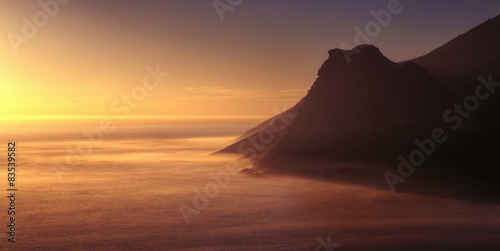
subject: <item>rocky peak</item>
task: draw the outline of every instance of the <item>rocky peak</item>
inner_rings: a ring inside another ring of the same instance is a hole
[[[368,67],[372,67],[376,65],[380,65],[395,64],[388,59],[388,58],[384,56],[376,46],[365,44],[356,47],[350,50],[334,49],[328,51],[329,56],[322,66],[318,72],[318,76],[324,73],[328,74],[335,71],[339,69],[344,69],[347,67],[354,67],[360,69],[364,69]]]

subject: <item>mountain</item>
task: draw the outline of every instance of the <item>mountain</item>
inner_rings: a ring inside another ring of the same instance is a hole
[[[453,98],[425,68],[411,62],[401,65],[391,61],[382,54],[379,49],[371,45],[361,45],[349,52],[338,49],[330,50],[328,58],[319,69],[317,79],[304,99],[296,118],[281,141],[256,164],[257,169],[274,172],[318,174],[323,175],[335,175],[335,171],[328,166],[320,167],[321,163],[364,161],[386,161],[396,157],[401,152],[412,148],[414,139],[420,137],[428,137],[433,128],[438,127],[442,124],[441,115],[453,102]],[[345,55],[351,55],[351,61],[347,63]]]
[[[469,102],[479,95],[489,95],[484,99],[480,100],[478,107],[467,120],[464,127],[459,129],[459,134],[455,137],[460,138],[461,142],[453,142],[455,146],[450,152],[461,163],[457,164],[466,175],[481,181],[487,181],[491,183],[500,184],[493,177],[497,176],[498,172],[490,166],[497,166],[500,159],[498,155],[500,148],[500,100],[499,90],[488,93],[487,88],[497,89],[500,81],[500,15],[486,21],[463,34],[458,36],[442,46],[423,56],[410,60],[427,68],[446,88],[460,97],[461,103]],[[495,86],[486,87],[484,80],[488,82],[496,82]]]
[[[477,76],[491,74],[495,76],[500,76],[500,15],[486,21],[467,32],[455,38],[438,48],[425,55],[409,61],[419,64],[426,68],[435,76],[451,91],[462,96],[467,96],[474,92],[477,82]]]
[[[296,116],[286,129],[274,135],[269,144],[258,144],[255,139],[272,129],[269,124],[274,118],[247,132],[234,144],[220,151],[239,153],[254,161],[254,167],[246,173],[275,173],[308,176],[368,184],[373,184],[373,180],[385,182],[381,175],[387,170],[397,173],[403,162],[401,158],[409,159],[416,150],[430,152],[420,157],[418,172],[412,175],[411,182],[450,182],[454,184],[499,184],[495,167],[500,160],[500,131],[500,98],[492,89],[499,85],[500,67],[500,17],[496,16],[424,56],[406,62],[396,63],[387,58],[374,45],[361,45],[349,51],[337,49],[328,51],[329,56],[318,71],[318,76],[308,93],[291,111]],[[438,133],[444,139],[442,143],[428,143]],[[478,100],[478,88],[483,95],[490,89],[489,98]]]

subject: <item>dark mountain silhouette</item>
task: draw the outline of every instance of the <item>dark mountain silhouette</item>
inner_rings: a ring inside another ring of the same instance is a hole
[[[438,127],[443,123],[441,118],[444,110],[451,106],[453,98],[426,69],[414,63],[398,64],[387,59],[374,45],[362,45],[348,52],[338,49],[329,51],[329,57],[323,64],[318,73],[318,77],[305,98],[295,120],[282,140],[261,160],[256,163],[256,168],[273,172],[290,172],[326,174],[335,175],[336,171],[320,163],[364,161],[386,161],[413,147],[413,139],[420,137],[428,137],[433,128]],[[351,54],[351,63],[346,62],[345,55]]]
[[[500,79],[500,15],[488,20],[467,32],[457,37],[440,47],[423,56],[410,60],[427,68],[449,90],[463,99],[471,95],[476,95],[476,89],[480,83],[477,77],[481,76],[486,79],[491,75],[493,79]],[[494,95],[481,102],[482,109],[475,114],[475,120],[479,122],[473,128],[474,131],[481,131],[495,134],[500,123],[500,99],[499,95]]]
[[[467,32],[457,37],[440,47],[425,55],[412,60],[411,61],[426,67],[449,90],[459,96],[462,101],[468,100],[472,96],[477,96],[479,86],[483,85],[479,79],[480,75],[485,81],[490,78],[496,82],[500,79],[500,15],[488,20]],[[500,133],[498,129],[500,125],[500,90],[496,90],[487,98],[481,102],[478,110],[474,112],[462,128],[458,129],[458,135],[453,139],[452,148],[449,152],[455,156],[455,161],[460,161],[457,165],[467,176],[482,181],[486,180],[491,183],[500,184],[494,178],[500,173],[490,166],[497,166],[500,160],[498,153],[500,149]],[[482,87],[479,92],[485,94],[486,89]]]
[[[456,129],[449,120],[443,119],[443,114],[449,109],[455,109],[456,104],[463,106],[464,98],[475,94],[477,86],[483,84],[477,78],[482,75],[484,80],[499,79],[500,61],[500,17],[491,19],[426,55],[403,63],[395,63],[384,56],[374,45],[361,45],[350,51],[335,49],[329,51],[329,56],[318,72],[318,77],[304,99],[294,108],[297,115],[292,124],[259,154],[249,154],[250,145],[241,148],[241,142],[248,142],[250,133],[254,137],[267,128],[263,124],[245,134],[242,139],[221,152],[243,153],[254,161],[253,173],[260,172],[302,175],[386,186],[382,175],[388,168],[397,173],[398,155],[406,156],[416,148],[415,141],[430,138],[435,128],[443,129],[447,137],[446,142],[436,147],[436,151],[429,155],[425,162],[411,178],[411,182],[441,182],[468,184],[500,184],[495,178],[497,173],[492,164],[496,166],[500,159],[498,153],[500,146],[498,97],[494,96],[480,103],[480,108],[461,120]],[[350,61],[346,61],[346,55],[350,55]]]
[[[436,77],[451,91],[462,96],[467,96],[474,92],[474,89],[477,85],[477,75],[493,74],[495,76],[500,76],[500,15],[488,20],[465,33],[457,37],[440,47],[423,56],[414,59],[410,61],[421,65],[426,68]]]

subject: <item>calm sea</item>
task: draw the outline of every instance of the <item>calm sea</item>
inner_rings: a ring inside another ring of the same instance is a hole
[[[500,246],[500,207],[455,200],[396,193],[360,186],[320,182],[306,179],[270,177],[258,178],[228,172],[228,165],[232,170],[248,167],[247,163],[233,161],[237,156],[210,156],[211,153],[226,146],[247,129],[260,123],[258,119],[138,119],[116,122],[114,131],[97,133],[100,120],[30,121],[5,123],[0,134],[3,147],[0,151],[6,157],[8,141],[16,141],[16,244],[8,242],[8,210],[7,158],[1,160],[2,169],[0,181],[4,196],[0,200],[0,250],[498,250]]]

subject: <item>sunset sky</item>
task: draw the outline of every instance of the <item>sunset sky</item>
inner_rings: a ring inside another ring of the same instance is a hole
[[[176,1],[124,1],[74,0],[61,7],[27,44],[20,44],[16,54],[8,35],[13,33],[22,36],[23,16],[31,20],[35,14],[43,10],[37,1],[1,1],[0,6],[0,30],[3,35],[0,45],[0,84],[0,119],[76,117],[115,117],[123,114],[112,108],[112,104],[123,95],[129,95],[134,88],[141,85],[144,77],[148,74],[146,67],[158,67],[169,74],[155,89],[148,90],[145,98],[129,111],[130,117],[224,117],[243,116],[266,117],[293,105],[304,96],[316,77],[317,71],[327,56],[328,50],[339,46],[343,42],[354,45],[355,26],[364,27],[367,22],[374,20],[369,11],[387,10],[387,0],[373,1],[334,0],[288,1],[245,0],[232,11],[224,13],[222,22],[211,1],[180,0]],[[422,55],[486,20],[500,14],[500,1],[457,1],[401,0],[402,12],[392,16],[391,23],[370,41],[392,60],[401,61]]]

